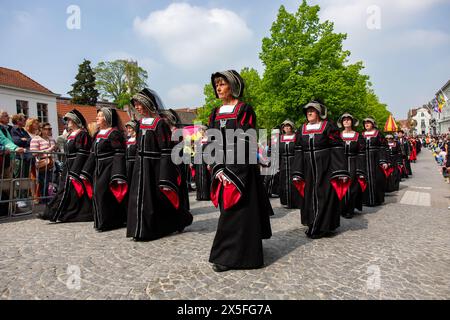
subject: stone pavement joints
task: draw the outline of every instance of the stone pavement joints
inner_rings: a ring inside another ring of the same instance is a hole
[[[306,228],[300,224],[299,210],[289,210],[282,207],[277,199],[271,200],[276,215],[272,219],[273,238],[264,241],[265,267],[258,270],[232,271],[217,274],[211,268],[208,259],[218,220],[218,210],[208,202],[195,202],[195,194],[190,194],[194,223],[182,233],[151,242],[135,242],[125,237],[125,229],[97,234],[91,223],[53,224],[36,219],[22,219],[0,223],[0,299],[392,299],[450,299],[450,235],[449,186],[443,181],[428,150],[423,150],[413,167],[414,177],[401,183],[401,190],[386,197],[386,205],[378,208],[365,208],[363,213],[350,220],[342,219],[339,231],[334,237],[310,241],[304,234]],[[410,205],[399,203],[407,191],[430,194],[431,206]]]

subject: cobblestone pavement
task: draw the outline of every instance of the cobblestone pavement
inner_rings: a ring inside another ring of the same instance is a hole
[[[450,299],[450,212],[447,208],[450,188],[443,180],[429,151],[425,150],[413,166],[414,178],[404,181],[398,193],[387,197],[387,204],[379,208],[364,208],[364,212],[351,220],[342,219],[339,231],[334,237],[311,241],[304,235],[305,227],[300,224],[299,211],[283,209],[276,198],[272,200],[276,215],[272,218],[273,238],[264,241],[265,267],[257,270],[214,273],[208,261],[209,253],[218,219],[218,211],[207,202],[195,202],[191,194],[194,223],[182,233],[151,242],[137,243],[125,237],[125,229],[98,234],[90,223],[66,224],[53,224],[32,218],[0,223],[0,299]],[[416,199],[424,199],[424,194],[431,194],[430,203],[420,204]]]

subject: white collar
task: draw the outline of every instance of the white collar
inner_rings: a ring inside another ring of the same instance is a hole
[[[103,135],[107,133],[110,129],[109,128],[107,129],[103,129],[99,131],[99,134]]]
[[[143,118],[142,120],[142,124],[148,125],[152,125],[155,119],[156,118]]]
[[[307,127],[308,130],[313,129],[320,129],[322,124],[322,122],[321,122],[314,124],[310,124],[308,123],[306,127]]]
[[[77,130],[71,132],[69,136],[69,137],[74,136],[76,136],[81,129],[77,129]]]
[[[233,112],[233,111],[235,107],[235,105],[222,105],[224,106],[220,107],[219,112],[220,114],[225,113],[229,113]]]
[[[346,132],[342,132],[342,136],[346,138],[353,138],[356,134],[356,132],[352,132],[350,133]]]

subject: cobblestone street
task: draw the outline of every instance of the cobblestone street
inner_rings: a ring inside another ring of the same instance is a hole
[[[278,199],[271,199],[276,214],[272,219],[273,238],[264,241],[265,267],[258,270],[215,273],[207,262],[218,219],[218,211],[208,202],[195,202],[195,195],[191,193],[191,206],[195,222],[182,233],[151,242],[139,243],[126,238],[124,229],[98,234],[93,228],[93,223],[53,224],[34,218],[0,222],[0,299],[450,299],[450,212],[447,208],[449,204],[450,186],[445,183],[429,151],[423,150],[413,168],[414,177],[401,183],[401,191],[386,197],[387,205],[377,208],[364,208],[364,212],[351,220],[342,219],[339,231],[334,237],[311,241],[303,234],[306,228],[300,224],[299,211],[283,209]],[[77,282],[78,270],[81,281]]]

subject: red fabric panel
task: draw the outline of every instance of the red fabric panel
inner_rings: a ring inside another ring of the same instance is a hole
[[[304,198],[304,195],[306,183],[303,179],[299,180],[294,180],[293,183],[300,195]]]
[[[121,203],[125,197],[127,193],[128,189],[128,184],[126,183],[122,183],[120,184],[116,182],[114,182],[110,185],[110,189],[113,194],[118,202],[119,203]]]
[[[161,192],[167,197],[173,206],[177,209],[179,209],[179,197],[177,193],[172,189],[169,189],[167,190],[162,187],[160,187]]]
[[[358,177],[358,181],[360,185],[362,192],[366,192],[365,191],[367,187],[367,182],[365,178],[362,178]]]
[[[91,182],[86,179],[82,179],[83,183],[85,186],[87,193],[88,196],[91,200],[93,196],[93,188]]]
[[[219,179],[216,178],[213,183],[211,188],[210,195],[211,200],[214,206],[217,208],[219,203],[219,199],[220,189],[222,185],[222,183],[220,183]]]
[[[80,198],[82,197],[84,193],[84,189],[82,185],[82,183],[75,179],[71,179],[71,182],[76,192],[78,198]]]
[[[242,196],[238,189],[237,188],[233,183],[228,183],[224,186],[223,195],[223,201],[224,209],[227,210],[231,208],[237,204],[241,198]]]
[[[331,180],[331,183],[340,201],[341,200],[342,200],[351,184],[351,179],[347,179],[346,183],[342,180],[338,178],[335,178]]]

